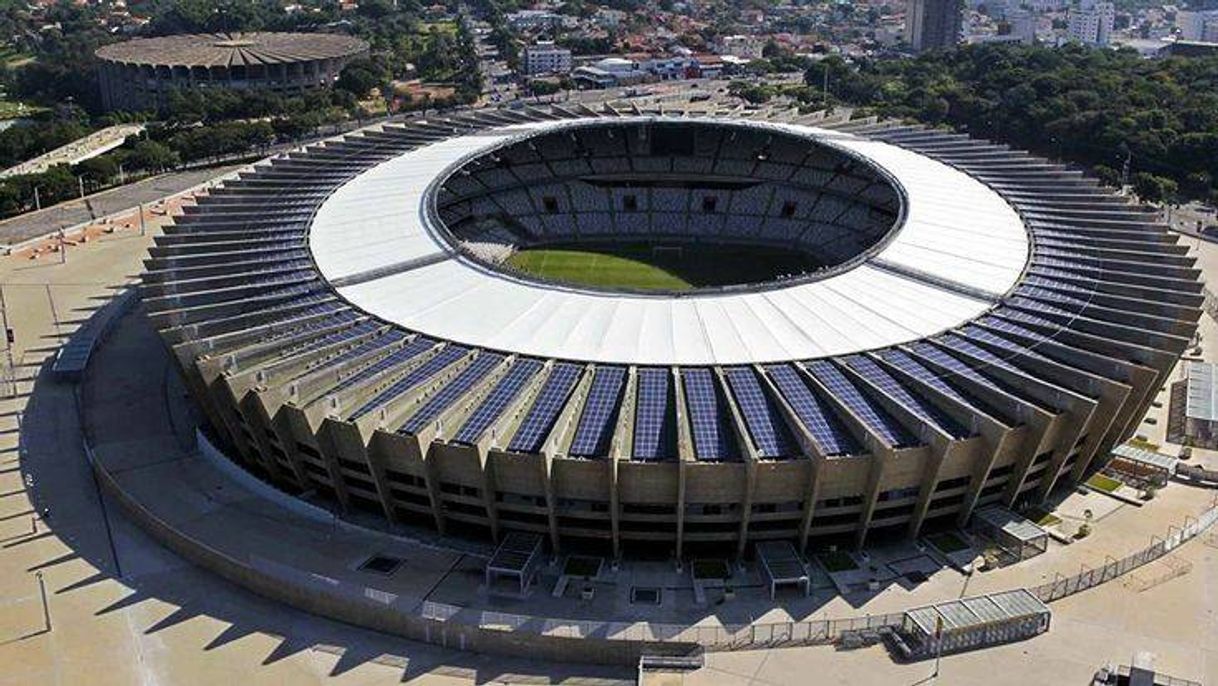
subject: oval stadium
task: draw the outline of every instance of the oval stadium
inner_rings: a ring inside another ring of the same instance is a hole
[[[900,539],[962,524],[983,507],[1033,505],[1089,476],[1135,428],[1195,332],[1203,296],[1193,258],[1150,214],[1065,166],[969,136],[890,122],[755,118],[743,110],[697,115],[573,106],[459,112],[380,126],[264,161],[204,196],[158,238],[143,278],[143,306],[177,361],[217,443],[248,471],[301,498],[390,527],[428,527],[446,535],[500,541],[513,531],[558,548],[624,556],[744,554],[751,544],[779,539],[802,549]]]

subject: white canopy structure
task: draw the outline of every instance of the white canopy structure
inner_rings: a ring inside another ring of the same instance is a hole
[[[310,230],[309,245],[319,272],[354,306],[383,319],[444,340],[530,355],[591,362],[682,365],[759,363],[839,355],[916,340],[957,326],[981,315],[1018,282],[1029,256],[1029,238],[1019,214],[994,191],[972,177],[945,164],[891,144],[801,125],[722,120],[725,125],[768,128],[834,147],[886,171],[904,192],[904,218],[884,247],[848,269],[820,279],[742,291],[660,295],[600,292],[526,281],[475,262],[453,249],[427,207],[430,191],[460,164],[510,142],[587,122],[578,120],[533,122],[448,138],[381,163],[338,188],[318,209]],[[662,121],[665,117],[623,117],[612,123]]]

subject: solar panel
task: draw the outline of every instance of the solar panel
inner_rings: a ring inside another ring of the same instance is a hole
[[[626,377],[626,369],[622,367],[602,366],[597,368],[569,452],[575,456],[604,456],[613,433],[614,419],[617,414]]]
[[[761,456],[771,458],[795,455],[798,451],[777,405],[765,392],[754,370],[746,367],[733,367],[725,370],[726,377],[753,442]]]
[[[1044,302],[1023,297],[1015,296],[1008,298],[1005,302],[1006,305],[1023,309],[1041,314],[1050,315],[1056,315],[1073,319],[1079,316],[1077,313],[1071,312],[1054,306]]]
[[[918,342],[911,345],[912,350],[922,357],[946,369],[951,373],[971,380],[979,384],[997,391],[1002,392],[1003,390],[999,385],[974,369],[966,363],[954,357],[942,350],[928,343]]]
[[[522,424],[516,432],[509,446],[510,451],[534,453],[539,451],[578,380],[583,368],[578,365],[567,363],[560,363],[555,365]]]
[[[399,430],[399,433],[414,434],[421,430],[447,409],[502,362],[505,356],[495,353],[484,352],[447,384],[424,403]]]
[[[669,370],[662,368],[639,368],[638,373],[638,382],[632,455],[633,459],[648,460],[659,459],[666,456],[667,448],[670,443],[671,431],[670,410],[671,406],[670,375]]]
[[[303,371],[295,378],[301,378],[323,369],[335,368],[349,361],[395,344],[405,338],[406,334],[398,330],[390,330],[383,335],[375,337],[318,364]]]
[[[1029,298],[1049,302],[1061,307],[1069,306],[1079,313],[1091,304],[1088,300],[1072,297],[1059,292],[1032,286],[1022,286],[1016,289],[1015,294]]]
[[[794,412],[809,432],[823,454],[828,456],[860,454],[863,450],[828,404],[811,390],[795,368],[789,364],[766,366],[766,372]]]
[[[1062,326],[1056,322],[1021,311],[1007,308],[1003,308],[995,311],[1002,319],[989,318],[993,321],[1016,321],[1029,326],[1033,326],[1051,329],[1055,332],[1054,335],[1062,330]],[[1042,336],[1053,337],[1046,334],[1037,334]]]
[[[449,344],[438,353],[377,394],[371,399],[358,408],[348,419],[355,420],[379,406],[386,403],[429,379],[468,353],[468,348]]]
[[[497,421],[506,408],[542,366],[541,361],[530,358],[524,358],[516,361],[491,392],[471,415],[455,436],[456,442],[475,443],[493,422]]]
[[[353,385],[410,360],[432,349],[437,341],[421,336],[416,338],[404,346],[378,361],[344,378],[336,385],[328,390],[327,394],[339,393]],[[378,342],[373,340],[369,345]]]
[[[963,438],[970,434],[961,425],[924,398],[915,393],[886,371],[872,359],[859,355],[852,355],[843,359],[844,363],[874,386],[918,417],[932,424],[942,431],[954,438]]]
[[[1008,356],[1004,356],[1004,359],[1012,359],[1020,355],[1041,359],[1048,359],[1027,346],[1014,342],[985,329],[973,325],[969,325],[960,329],[960,333],[964,336],[975,341],[984,342],[1001,348],[1012,353]]]
[[[855,386],[837,367],[827,360],[814,360],[806,363],[806,368],[835,396],[887,444],[894,447],[902,447],[916,444],[916,440],[899,423]]]
[[[700,460],[719,460],[732,459],[739,456],[738,447],[729,424],[730,418],[729,408],[716,387],[713,371],[706,368],[688,368],[681,371],[687,410],[690,418],[694,447],[694,456]]]
[[[980,360],[984,363],[1015,372],[1019,370],[1009,360],[1015,355],[1024,354],[1025,350],[1002,339],[994,338],[1001,342],[1004,349],[1008,350],[1011,354],[1006,357],[1001,357],[989,351],[974,344],[955,334],[947,334],[938,339],[941,343],[955,350],[966,353]]]
[[[920,363],[907,353],[898,349],[888,349],[878,353],[883,360],[900,370],[965,405],[975,408],[981,412],[996,417],[1003,417],[1003,413],[997,413],[987,404],[980,402],[955,388],[938,374]]]
[[[375,331],[380,327],[379,323],[371,321],[364,321],[354,326],[330,333],[324,336],[308,340],[295,345],[286,347],[279,351],[280,358],[284,358],[318,350],[350,340]],[[334,321],[323,320],[312,326],[306,327],[306,331],[318,329],[334,325]]]

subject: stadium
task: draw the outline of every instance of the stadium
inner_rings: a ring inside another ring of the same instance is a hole
[[[221,88],[290,94],[333,84],[347,63],[369,53],[366,41],[340,34],[252,32],[246,33],[190,34],[137,39],[106,45],[96,51],[103,108],[107,110],[153,110],[163,107],[171,93],[177,90]]]
[[[202,198],[158,238],[143,278],[143,306],[179,365],[216,445],[247,470],[302,499],[390,527],[426,527],[447,535],[610,554],[687,556],[709,550],[742,555],[758,542],[787,541],[802,549],[900,539],[964,523],[981,508],[1035,504],[1105,464],[1112,447],[1130,436],[1195,332],[1203,298],[1199,274],[1185,248],[1149,215],[1075,170],[987,141],[890,122],[752,119],[746,110],[693,115],[570,106],[454,113],[381,126],[265,161]]]

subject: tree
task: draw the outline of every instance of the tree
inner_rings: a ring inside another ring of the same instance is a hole
[[[112,156],[102,155],[81,161],[73,169],[75,174],[97,184],[105,184],[118,175],[118,164]]]
[[[143,140],[135,144],[125,160],[125,165],[133,170],[160,171],[177,166],[181,162],[178,154],[165,145],[151,140]]]
[[[371,90],[380,86],[387,81],[384,72],[366,58],[352,62],[343,69],[334,87],[350,92],[358,98],[367,97]]]
[[[1134,176],[1133,187],[1136,194],[1145,202],[1160,203],[1169,203],[1173,201],[1178,191],[1178,185],[1173,180],[1145,172],[1140,172]]]
[[[1112,187],[1118,187],[1120,184],[1120,173],[1114,169],[1105,165],[1096,165],[1093,169],[1096,176],[1102,184]]]
[[[529,80],[528,87],[532,94],[538,96],[546,96],[556,94],[560,89],[560,84],[554,80],[538,79]]]

